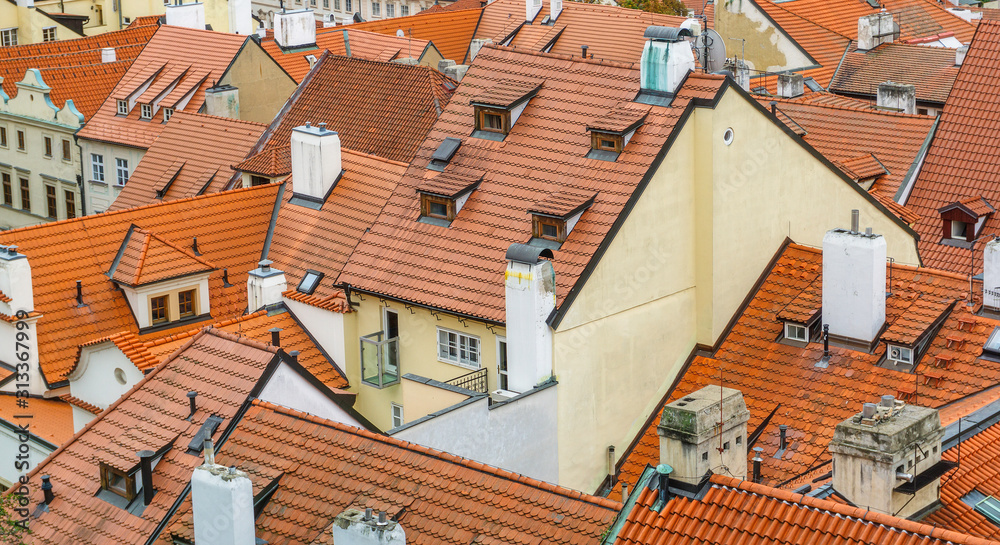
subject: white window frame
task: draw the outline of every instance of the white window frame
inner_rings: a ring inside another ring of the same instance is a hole
[[[896,365],[913,365],[913,349],[898,345],[888,344],[886,350],[886,357],[888,360]],[[899,357],[893,357],[892,353],[895,349],[900,351]]]
[[[123,186],[128,183],[129,175],[128,159],[115,158],[116,166],[116,176],[115,181],[118,186]]]
[[[153,108],[151,104],[147,104],[143,103],[144,104],[140,104],[140,115],[141,119],[151,119],[153,114]]]
[[[6,28],[0,29],[0,46],[6,47],[10,46],[14,46],[18,45],[17,27]]]
[[[509,354],[506,362],[507,368],[502,370],[501,365],[501,344],[506,348],[507,341],[505,336],[496,336],[496,354],[497,376],[497,390],[509,391]],[[503,383],[506,378],[507,383],[505,386]]]
[[[43,42],[52,42],[57,40],[57,27],[52,26],[50,27],[43,27],[42,30]],[[51,30],[51,39],[45,35]]]
[[[118,99],[117,102],[117,115],[127,115],[129,112],[128,104],[127,100],[122,100]]]
[[[352,0],[344,0],[345,4],[345,11],[350,12],[352,12]]]
[[[788,340],[802,342],[808,342],[808,328],[801,324],[790,322],[785,322],[784,327],[784,338]]]
[[[395,17],[395,4],[391,3],[392,2],[387,2],[386,5],[386,17],[390,18]]]
[[[92,181],[105,182],[105,175],[103,155],[91,153],[92,177]]]
[[[391,414],[391,428],[396,428],[401,426],[405,423],[403,410],[403,406],[394,402],[390,402]]]
[[[405,4],[401,5],[401,10],[400,15],[404,17],[409,15],[409,5]]]
[[[174,109],[172,108],[168,108],[164,107],[163,112],[164,122],[168,122],[174,113]]]
[[[381,17],[381,1],[373,0],[371,3],[372,17]]]
[[[953,220],[951,223],[951,239],[966,240],[967,236],[967,232],[971,225],[967,222],[957,221]],[[957,233],[956,226],[961,225],[965,227],[964,232]]]
[[[482,366],[482,344],[481,339],[477,336],[464,333],[446,328],[438,327],[436,334],[436,347],[438,360],[442,362],[473,370],[479,370]],[[448,339],[448,351],[449,355],[446,357],[442,356],[442,345],[441,338],[442,334],[450,335],[454,335],[454,347],[457,352],[453,360],[450,355],[451,349],[451,338]],[[475,363],[471,363],[464,361],[461,355],[462,351],[473,352],[468,346],[467,340],[475,340]],[[466,347],[463,349],[463,338],[466,342]]]

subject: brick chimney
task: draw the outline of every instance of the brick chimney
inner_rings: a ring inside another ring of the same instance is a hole
[[[523,244],[516,243],[511,245],[506,254],[507,266],[505,275],[506,327],[509,389],[515,392],[526,392],[552,375],[552,331],[546,321],[556,305],[555,276],[552,262],[541,257],[552,258],[552,251]]]
[[[214,85],[205,90],[205,114],[234,119],[239,119],[239,95],[238,88],[231,85]]]
[[[292,179],[294,194],[319,202],[323,202],[331,190],[342,170],[341,142],[337,132],[327,130],[325,122],[316,127],[308,123],[306,125],[294,128],[291,135],[291,155]]]
[[[794,98],[804,94],[804,79],[801,73],[783,73],[778,75],[777,86],[777,93],[779,97],[786,98]]]
[[[195,542],[216,545],[256,545],[252,483],[245,472],[208,462],[194,469],[192,477],[192,505]]]
[[[670,478],[697,485],[707,472],[713,469],[740,479],[746,479],[747,459],[746,439],[749,414],[742,393],[738,390],[713,385],[705,387],[665,406],[657,430],[660,437],[660,464],[666,464],[674,469]]]
[[[312,10],[303,9],[291,11],[280,11],[273,14],[273,25],[275,40],[281,49],[295,48],[316,45],[316,29],[314,16]]]
[[[265,307],[274,305],[282,301],[282,292],[287,291],[287,282],[283,272],[271,267],[272,262],[266,259],[259,262],[257,268],[249,272],[247,281],[248,291],[248,308],[251,313]]]
[[[332,529],[333,545],[406,545],[406,537],[403,528],[397,522],[388,520],[385,512],[381,512],[375,515],[370,508],[363,511],[355,509],[349,509],[336,516]]]
[[[916,105],[915,86],[911,84],[901,84],[888,81],[878,85],[877,93],[877,106],[881,108],[894,109],[906,114],[916,114]]]
[[[833,488],[853,504],[861,508],[905,518],[920,516],[939,502],[940,476],[951,465],[941,460],[942,440],[944,433],[937,410],[905,404],[886,394],[878,403],[865,403],[860,413],[838,424],[829,446],[833,459]]]
[[[169,4],[164,6],[166,14],[165,13],[166,25],[175,26],[205,30],[205,13],[204,4],[199,2],[193,2],[185,4]]]
[[[873,49],[883,43],[888,43],[892,42],[894,38],[895,28],[892,13],[881,12],[871,15],[860,17],[858,21],[858,28],[857,49],[861,51],[867,51]]]
[[[996,310],[1000,310],[1000,239],[993,239],[986,244],[984,250],[983,293],[983,305]]]
[[[827,232],[823,240],[822,305],[822,323],[829,325],[830,337],[859,344],[866,350],[877,337],[885,322],[886,272],[887,251],[885,239],[881,235],[859,232],[857,211],[854,211],[851,230],[835,229]]]
[[[695,59],[690,45],[686,38],[692,36],[692,32],[686,28],[651,26],[644,31],[644,36],[647,40],[642,53],[640,64],[640,84],[642,91],[671,95],[675,93],[690,71],[695,70]]]

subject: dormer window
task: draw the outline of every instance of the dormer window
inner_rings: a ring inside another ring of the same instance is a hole
[[[151,322],[153,324],[165,323],[169,320],[167,308],[169,301],[169,295],[161,295],[163,296],[151,297],[150,300]]]
[[[791,341],[808,342],[808,328],[802,324],[789,322],[785,322],[784,327],[784,338]]]
[[[442,173],[422,183],[417,189],[420,199],[420,221],[442,226],[448,226],[454,220],[469,197],[482,180],[482,174],[474,171],[460,171],[456,170]]]
[[[546,196],[532,205],[528,211],[532,216],[532,238],[529,244],[544,247],[550,249],[558,249],[568,236],[586,209],[593,203],[597,193],[567,188]]]
[[[136,492],[135,473],[129,474],[125,472],[101,462],[100,466],[101,488],[120,496],[130,501],[136,497]]]
[[[324,275],[324,273],[308,269],[297,287],[298,292],[310,295],[314,293]]]
[[[590,134],[590,151],[586,154],[587,158],[611,161],[616,161],[637,129],[643,124],[649,110],[649,106],[631,103],[624,103],[588,123],[587,130]]]
[[[474,137],[501,141],[508,135],[532,97],[536,94],[542,85],[540,81],[534,80],[508,80],[489,89],[473,98],[470,103],[474,108],[475,124]]]
[[[944,206],[938,210],[942,217],[943,234],[942,243],[955,246],[967,247],[979,234],[986,220],[995,210],[983,197],[973,197]]]
[[[906,365],[908,366],[913,364],[913,352],[912,348],[898,345],[889,344],[887,347],[886,357],[889,362],[895,365]]]
[[[141,119],[151,119],[153,111],[151,104],[141,104]]]
[[[174,112],[174,108],[163,108],[163,116],[164,122],[168,122],[172,116]]]
[[[128,102],[125,100],[117,100],[117,115],[126,115],[129,113]]]

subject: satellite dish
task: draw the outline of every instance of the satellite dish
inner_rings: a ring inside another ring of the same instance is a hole
[[[695,40],[695,49],[698,62],[709,72],[716,72],[724,69],[724,65],[726,58],[726,52],[724,40],[717,32],[712,29],[705,29],[701,33]]]
[[[402,29],[398,29],[396,32],[396,36],[399,38],[404,38],[405,36],[404,32]]]

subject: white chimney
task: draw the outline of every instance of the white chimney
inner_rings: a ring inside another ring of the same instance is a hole
[[[252,15],[251,0],[228,0],[228,18],[229,32],[244,35],[251,35],[254,31],[254,22]]]
[[[370,508],[363,512],[356,509],[349,509],[336,517],[332,529],[333,545],[405,545],[406,539],[404,530],[398,523],[387,519],[385,511],[375,515]]]
[[[195,3],[181,4],[170,4],[165,6],[166,14],[166,25],[175,26],[205,30],[205,17],[204,4],[199,2]]]
[[[857,211],[853,211],[852,230],[836,229],[827,232],[823,240],[822,303],[822,323],[829,325],[829,332],[832,336],[869,345],[875,340],[885,322],[885,314],[887,254],[885,238],[879,235],[859,232],[857,226]]]
[[[230,85],[218,85],[207,88],[205,92],[205,102],[206,114],[211,115],[235,119],[239,119],[239,99],[238,88]]]
[[[956,49],[956,58],[955,65],[960,66],[962,65],[967,54],[969,48],[966,44]]]
[[[984,254],[983,289],[983,300],[984,306],[1000,310],[1000,239],[992,239],[985,245]]]
[[[563,8],[563,4],[562,0],[550,0],[550,14],[549,16],[550,22],[556,20],[559,16]]]
[[[491,38],[487,38],[485,39],[473,39],[470,44],[469,56],[469,60],[470,64],[475,58],[478,53],[484,45],[493,43]]]
[[[291,155],[292,179],[294,194],[318,202],[324,202],[342,170],[341,144],[338,132],[326,130],[326,124],[322,123],[318,126],[307,125],[294,128],[291,135]]]
[[[4,313],[12,316],[19,311],[29,312],[34,310],[32,278],[31,268],[25,255],[17,252],[17,246],[0,247],[0,291],[11,299],[9,306],[9,312]]]
[[[526,21],[532,21],[542,8],[542,0],[525,0],[526,12]]]
[[[556,305],[555,276],[552,262],[540,257],[552,257],[551,251],[523,244],[515,243],[510,246],[506,254],[507,266],[505,275],[506,325],[509,389],[515,392],[526,392],[552,375],[552,331],[546,321]]]
[[[195,542],[200,544],[225,545],[256,545],[252,483],[245,472],[215,464],[206,463],[195,468],[192,477],[192,505]]]
[[[695,60],[690,44],[685,38],[692,35],[690,30],[681,28],[651,26],[646,29],[644,36],[647,40],[642,53],[640,69],[641,90],[651,92],[669,94],[675,93],[689,72],[695,69]]]
[[[276,43],[283,49],[294,48],[315,45],[316,41],[316,28],[313,10],[299,10],[278,12],[274,14],[273,26]]]
[[[34,4],[33,0],[16,0],[16,4],[18,7],[27,8],[33,8]]]
[[[861,51],[867,51],[873,49],[883,43],[889,43],[893,41],[895,30],[892,13],[881,12],[871,15],[860,17],[858,21],[858,28],[857,49]]]
[[[784,98],[794,98],[804,94],[804,79],[802,74],[798,73],[783,73],[778,75],[777,86],[778,96]]]
[[[258,268],[249,272],[247,283],[248,289],[248,308],[251,313],[264,307],[274,305],[282,301],[282,293],[287,290],[287,282],[283,272],[271,267],[272,262],[266,259],[259,262]]]
[[[916,114],[916,105],[915,86],[911,84],[900,84],[889,81],[879,84],[877,91],[877,106],[883,108],[894,109],[906,114]]]
[[[111,47],[101,48],[101,63],[109,63],[116,62],[116,52],[115,48]]]

